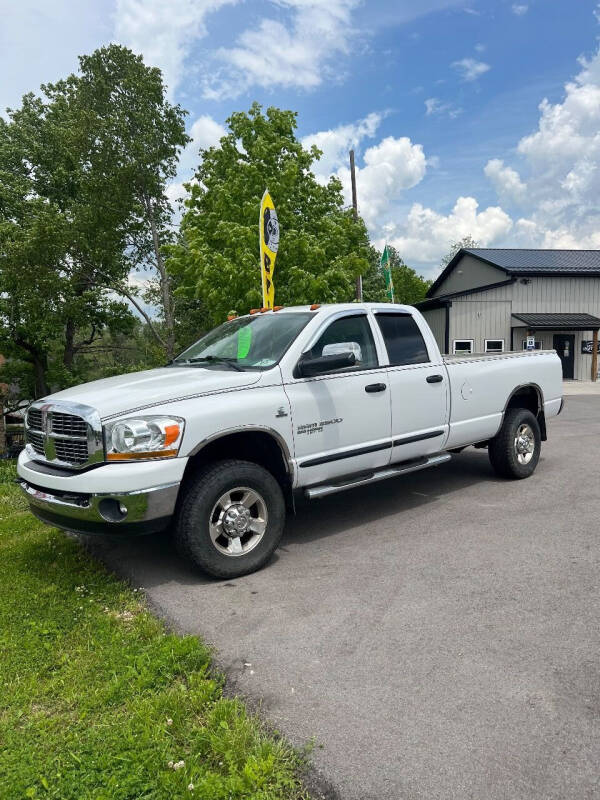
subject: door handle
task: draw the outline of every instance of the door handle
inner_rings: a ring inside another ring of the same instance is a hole
[[[431,384],[436,383],[442,382],[443,380],[443,376],[438,374],[433,374],[435,375],[431,375],[427,376],[426,381]]]
[[[385,383],[376,383],[365,386],[365,392],[370,393],[375,393],[385,391],[387,387]]]

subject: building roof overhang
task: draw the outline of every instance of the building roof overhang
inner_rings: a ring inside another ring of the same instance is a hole
[[[468,255],[511,276],[536,277],[600,277],[600,250],[558,250],[507,248],[461,248],[455,255],[428,290],[427,297],[432,298],[462,258]]]
[[[600,329],[600,318],[594,316],[586,313],[512,313],[512,327],[527,327],[536,330],[596,330]]]
[[[449,305],[453,298],[459,298],[512,284],[516,279],[512,277],[505,280],[490,284],[483,285],[464,290],[460,290],[455,292],[428,298],[415,303],[415,307],[422,311],[431,310]]]

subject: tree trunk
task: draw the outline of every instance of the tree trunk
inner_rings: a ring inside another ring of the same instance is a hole
[[[74,321],[68,318],[65,328],[65,344],[63,358],[64,366],[70,371],[72,370],[74,361],[75,351],[75,333],[76,331]]]
[[[161,291],[163,310],[166,331],[165,344],[168,358],[171,359],[175,354],[175,331],[173,301],[170,277],[166,270],[164,261],[160,249],[160,242],[156,224],[155,209],[150,199],[146,198],[146,206],[151,228],[152,236],[153,246]]]
[[[47,365],[47,356],[36,353],[32,355],[35,384],[35,399],[43,397],[49,394],[49,390],[46,379]]]

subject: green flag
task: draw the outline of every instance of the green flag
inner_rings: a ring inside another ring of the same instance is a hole
[[[388,248],[386,243],[381,257],[380,266],[385,280],[387,297],[391,303],[395,303],[394,294],[393,281]]]

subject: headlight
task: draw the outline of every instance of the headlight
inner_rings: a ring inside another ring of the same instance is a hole
[[[110,422],[105,427],[105,437],[107,460],[112,461],[121,461],[126,460],[177,457],[184,430],[184,420],[178,417],[170,417],[155,415],[149,415]]]

